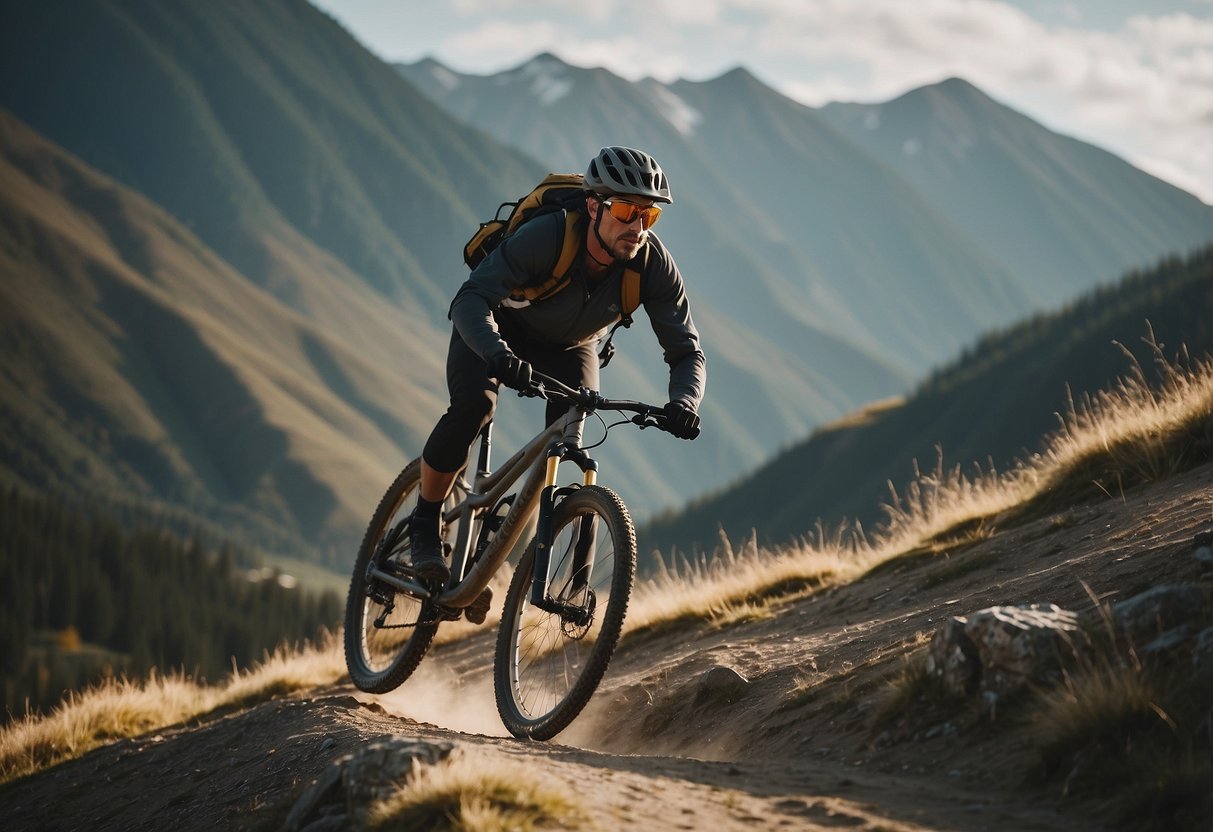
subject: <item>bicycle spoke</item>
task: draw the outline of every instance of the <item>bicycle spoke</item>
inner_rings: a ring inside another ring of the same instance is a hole
[[[556,510],[548,579],[548,597],[560,611],[544,610],[529,604],[533,550],[523,561],[511,587],[498,646],[497,690],[499,711],[510,730],[517,735],[546,739],[561,730],[584,706],[603,672],[618,639],[634,569],[634,532],[618,497],[605,489],[593,486],[567,498]]]
[[[384,692],[400,685],[423,658],[433,637],[436,625],[425,617],[425,608],[421,601],[371,576],[372,559],[377,569],[399,577],[408,577],[410,552],[405,525],[415,506],[420,473],[419,462],[414,462],[403,471],[384,496],[365,536],[356,561],[347,604],[345,623],[345,648],[347,668],[356,686],[370,692]]]

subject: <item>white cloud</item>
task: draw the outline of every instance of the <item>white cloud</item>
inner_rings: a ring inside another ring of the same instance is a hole
[[[474,54],[481,65],[500,62],[519,63],[538,52],[549,51],[552,45],[559,42],[559,27],[552,23],[517,23],[499,20],[490,20],[446,39],[440,45],[440,54]]]

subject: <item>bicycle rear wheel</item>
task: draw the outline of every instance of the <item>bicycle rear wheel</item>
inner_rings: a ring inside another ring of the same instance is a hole
[[[620,497],[608,488],[592,486],[580,489],[557,504],[553,518],[553,540],[549,568],[548,597],[563,607],[556,612],[542,610],[529,603],[536,555],[533,542],[517,567],[505,600],[494,663],[494,683],[498,711],[506,727],[515,737],[548,740],[567,727],[586,705],[598,685],[619,640],[635,573],[636,551],[635,531],[627,509]]]
[[[437,628],[437,623],[421,600],[369,576],[372,560],[383,572],[410,579],[409,560],[410,552],[406,521],[415,507],[420,484],[420,463],[418,459],[406,466],[384,495],[372,519],[358,552],[346,604],[344,642],[347,668],[354,683],[361,691],[384,693],[401,685],[416,668],[429,648]]]

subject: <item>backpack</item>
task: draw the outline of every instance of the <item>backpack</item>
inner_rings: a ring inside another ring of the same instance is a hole
[[[511,300],[532,302],[549,297],[566,287],[570,280],[566,275],[578,254],[584,234],[585,213],[575,209],[584,204],[583,174],[549,173],[530,193],[515,202],[505,202],[500,205],[493,219],[482,223],[463,249],[466,265],[473,269],[508,236],[524,223],[534,218],[560,210],[567,210],[565,233],[561,252],[550,278],[538,285],[525,287],[511,292]],[[646,245],[639,269],[629,265],[624,272],[621,287],[621,321],[616,326],[630,327],[632,320],[631,315],[640,306],[640,273],[647,264],[648,249]],[[512,208],[504,220],[500,214],[508,206]],[[603,353],[608,352],[610,335]]]

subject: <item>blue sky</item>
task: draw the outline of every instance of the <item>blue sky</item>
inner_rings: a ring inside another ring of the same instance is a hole
[[[1213,204],[1213,0],[1163,0],[1154,3],[1117,0],[646,0],[339,0],[312,0],[385,61],[410,61],[429,56],[463,72],[492,73],[518,65],[539,52],[550,51],[576,66],[603,66],[626,78],[707,79],[740,65],[789,96],[815,107],[832,100],[884,101],[914,87],[958,75],[1055,130],[1098,144]]]

